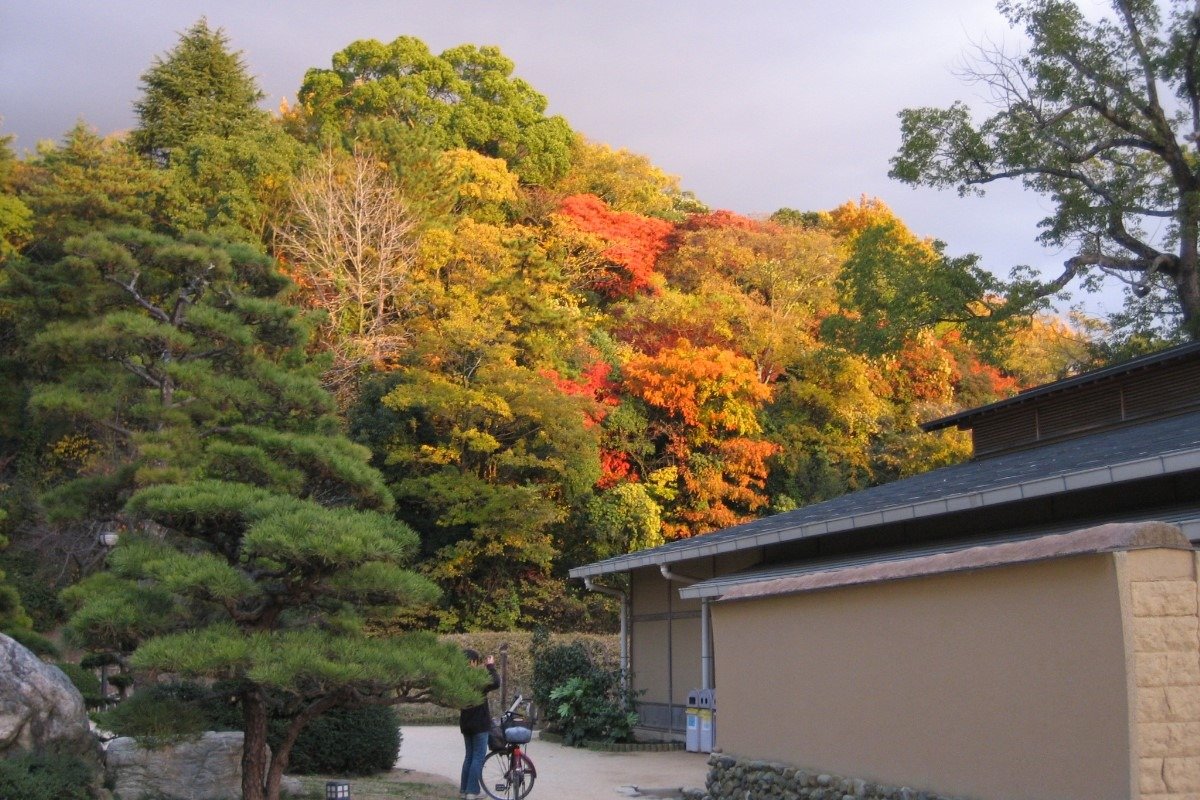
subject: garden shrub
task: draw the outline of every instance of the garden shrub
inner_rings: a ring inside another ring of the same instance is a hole
[[[577,641],[564,644],[551,645],[535,639],[534,648],[535,657],[531,685],[534,701],[539,708],[546,709],[551,705],[551,691],[574,677],[590,675],[595,668],[595,659],[592,652],[582,643]]]
[[[302,731],[293,748],[289,763],[289,772],[299,774],[361,775],[391,770],[396,763],[401,742],[398,714],[391,706],[368,706],[356,709],[333,709],[314,720]]]
[[[564,744],[571,746],[580,745],[586,742],[627,742],[633,740],[633,729],[639,720],[630,694],[622,698],[621,671],[592,670],[591,674],[573,677],[551,691],[550,703],[547,707],[547,720],[563,737]]]
[[[638,719],[634,711],[633,694],[622,688],[622,672],[618,669],[607,669],[599,663],[598,652],[578,641],[567,644],[549,645],[545,637],[535,637],[535,660],[532,683],[535,700],[544,713],[546,727],[562,735],[566,745],[578,745],[585,741],[606,742],[632,741],[632,730]]]
[[[50,754],[32,754],[9,759],[0,759],[0,798],[16,800],[91,800],[96,782],[93,768],[80,759],[70,756]]]
[[[182,683],[160,684],[145,687],[111,709],[92,715],[99,726],[118,735],[135,737],[142,746],[154,747],[197,736],[208,730],[236,730],[241,728],[218,725],[214,727],[214,715],[208,710],[212,702],[211,691],[198,684],[183,681]]]

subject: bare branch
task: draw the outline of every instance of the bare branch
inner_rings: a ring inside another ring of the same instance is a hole
[[[169,315],[162,309],[145,299],[136,288],[137,281],[140,276],[139,272],[135,272],[127,283],[122,282],[114,276],[105,275],[105,280],[118,286],[127,292],[134,301],[159,321],[170,324],[171,320]]]
[[[400,198],[397,186],[385,167],[360,150],[348,158],[330,151],[295,184],[289,218],[276,232],[275,246],[314,306],[324,309],[330,317],[324,334],[335,355],[335,388],[367,361],[387,362],[405,341],[402,325],[408,310],[406,305],[416,251],[415,223]],[[348,347],[345,341],[345,331],[350,331]]]

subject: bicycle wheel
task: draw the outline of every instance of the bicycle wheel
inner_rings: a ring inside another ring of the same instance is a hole
[[[533,787],[536,776],[536,770],[532,762],[523,754],[515,758],[511,754],[503,752],[492,752],[485,758],[482,769],[481,788],[492,800],[524,800]]]
[[[536,778],[536,769],[530,759],[522,752],[512,774],[511,800],[523,800],[532,789]]]

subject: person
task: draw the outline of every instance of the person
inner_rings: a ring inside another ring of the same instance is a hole
[[[491,677],[491,682],[482,689],[482,703],[460,710],[460,730],[464,738],[465,752],[460,781],[460,796],[466,800],[481,800],[481,778],[483,761],[487,753],[488,739],[491,723],[487,694],[500,687],[500,680],[494,664],[494,657],[490,655],[482,662]],[[464,654],[473,667],[480,667],[481,659],[480,654],[472,649],[464,649]]]

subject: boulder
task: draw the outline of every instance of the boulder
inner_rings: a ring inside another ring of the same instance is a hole
[[[243,732],[206,732],[201,737],[152,749],[141,746],[131,737],[120,737],[110,742],[105,753],[106,769],[116,794],[123,798],[154,797],[166,800],[236,800],[241,798],[241,758],[244,736]],[[290,793],[299,794],[301,786],[297,779],[284,777],[283,788]]]
[[[65,674],[56,667],[43,661],[26,648],[8,636],[0,634],[0,757],[13,757],[27,753],[47,751],[78,756],[94,760],[99,756],[99,742],[89,729],[89,721],[82,696]]]

